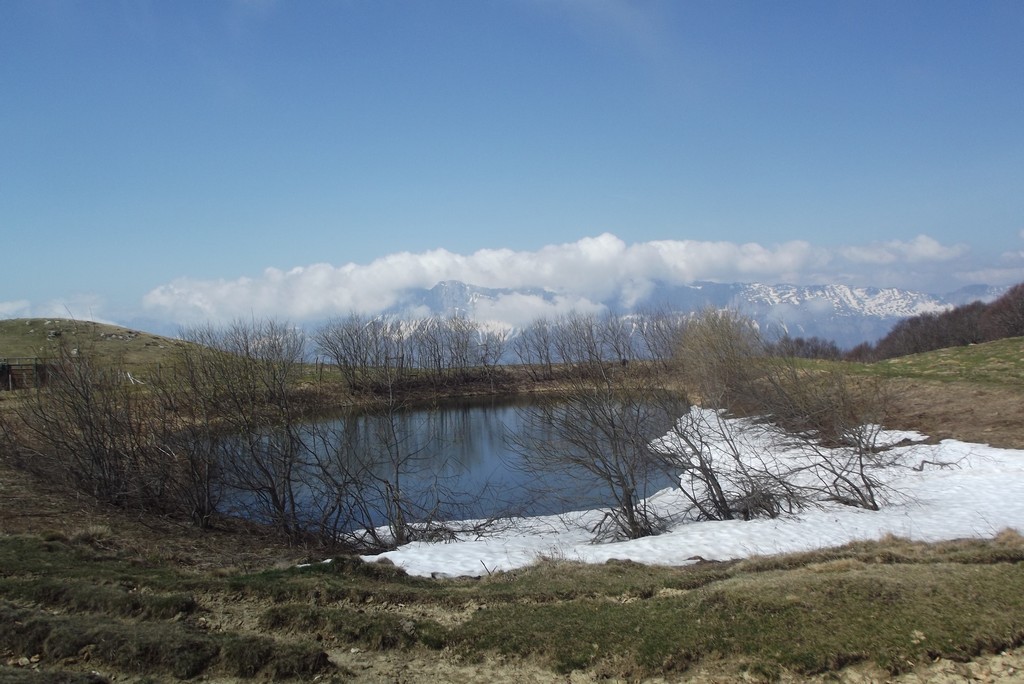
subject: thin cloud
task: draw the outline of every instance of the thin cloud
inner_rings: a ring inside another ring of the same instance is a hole
[[[105,314],[105,308],[103,299],[97,295],[84,293],[65,298],[56,298],[40,304],[34,304],[29,300],[24,299],[4,301],[0,301],[0,318],[53,318],[85,320],[103,323],[113,323]]]
[[[179,279],[150,291],[142,300],[146,310],[179,322],[226,319],[253,315],[275,315],[299,321],[316,319],[353,312],[374,313],[403,304],[403,297],[411,290],[431,287],[445,280],[456,280],[482,287],[501,289],[546,289],[548,296],[518,294],[502,296],[478,306],[476,316],[490,320],[518,320],[576,310],[599,310],[608,301],[628,306],[642,303],[657,283],[680,285],[702,280],[807,284],[834,281],[837,273],[845,273],[848,280],[883,286],[907,286],[897,281],[911,273],[923,278],[932,264],[944,264],[967,252],[963,246],[945,246],[924,235],[909,241],[828,250],[800,240],[774,245],[717,241],[661,240],[629,245],[613,234],[607,233],[565,244],[549,245],[535,251],[485,249],[464,256],[441,248],[420,253],[402,252],[388,255],[364,265],[350,263],[340,266],[321,263],[284,270],[269,267],[259,277],[215,280]]]
[[[1024,250],[1004,251],[995,264],[973,270],[967,270],[956,274],[957,278],[963,282],[972,283],[998,283],[1002,284],[1017,283],[1024,281]]]
[[[896,240],[870,244],[865,246],[853,246],[841,248],[839,252],[842,257],[853,263],[882,265],[902,262],[917,263],[950,261],[966,254],[969,248],[965,245],[945,246],[927,235],[920,235],[909,241]]]
[[[31,309],[30,301],[21,299],[10,301],[0,301],[0,318],[15,318],[28,316]]]
[[[625,3],[618,0],[559,0],[555,2],[544,0],[532,3],[537,7],[553,13],[591,41],[638,54],[652,61],[666,58],[670,52],[671,40],[665,28],[667,19],[656,5],[649,3]]]

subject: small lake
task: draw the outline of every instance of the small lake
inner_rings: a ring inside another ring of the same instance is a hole
[[[389,499],[398,496],[405,503],[405,521],[486,519],[519,516],[547,515],[607,506],[612,503],[606,486],[585,472],[532,471],[524,467],[523,450],[537,439],[551,441],[550,429],[529,418],[530,403],[496,400],[446,403],[440,406],[381,414],[353,413],[309,425],[311,439],[304,440],[314,445],[315,477],[303,477],[306,484],[296,499],[310,510],[310,520],[318,515],[311,510],[321,508],[326,500],[343,490],[351,501],[337,505],[347,507],[347,529],[387,524]],[[672,484],[669,477],[662,475],[649,481],[646,496]],[[354,472],[347,486],[325,484],[324,473],[341,483]],[[353,513],[353,501],[359,502]]]

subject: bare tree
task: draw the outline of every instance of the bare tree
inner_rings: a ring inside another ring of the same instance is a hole
[[[590,316],[570,316],[560,322],[556,345],[562,358],[570,358],[576,371],[566,376],[566,390],[558,396],[546,396],[533,406],[521,409],[524,423],[530,426],[526,443],[518,443],[526,468],[540,476],[553,473],[591,483],[591,487],[603,490],[611,502],[607,514],[595,531],[601,538],[637,538],[657,533],[663,529],[663,521],[647,499],[665,478],[664,461],[652,446],[654,440],[666,433],[687,407],[684,398],[657,390],[645,374],[615,363],[606,364],[602,351],[600,321]]]
[[[673,361],[684,330],[685,320],[682,314],[672,312],[664,309],[642,312],[638,316],[637,332],[639,336],[642,349],[642,356],[650,360],[661,370],[671,370],[674,366]]]
[[[551,379],[553,375],[554,331],[552,323],[547,318],[538,318],[522,329],[513,339],[511,343],[513,353],[520,363],[527,367],[529,372],[534,379]]]

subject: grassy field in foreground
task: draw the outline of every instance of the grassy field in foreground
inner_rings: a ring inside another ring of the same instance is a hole
[[[535,661],[560,673],[585,668],[604,676],[633,678],[682,672],[710,657],[734,674],[772,680],[785,671],[804,676],[867,660],[894,674],[939,656],[961,660],[1024,642],[1024,539],[1009,531],[992,540],[924,545],[893,539],[804,554],[675,568],[646,567],[622,561],[592,566],[556,561],[476,580],[433,580],[409,577],[396,568],[347,558],[303,568],[232,574],[183,572],[122,550],[109,532],[91,530],[78,535],[0,536],[0,644],[10,662],[22,659],[48,671],[92,671],[167,678],[213,677],[295,679],[353,675],[328,661],[328,653],[355,649],[376,652],[441,651],[470,663],[495,655]],[[27,670],[0,667],[0,681],[8,681]]]

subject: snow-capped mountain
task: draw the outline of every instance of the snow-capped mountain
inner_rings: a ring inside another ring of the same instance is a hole
[[[641,310],[668,310],[683,313],[695,312],[707,308],[730,308],[753,318],[767,335],[815,336],[831,340],[847,348],[866,341],[873,342],[882,337],[901,319],[926,313],[937,313],[965,303],[994,300],[1007,289],[974,285],[943,296],[891,288],[850,287],[843,285],[802,286],[781,284],[695,282],[687,285],[660,283],[649,284],[643,297],[629,296],[627,305],[625,293],[619,292],[599,303],[612,312],[626,314]],[[549,304],[556,302],[561,294],[540,288],[508,289],[479,287],[458,281],[443,281],[432,287],[411,290],[390,310],[394,313],[419,316],[460,314],[474,317],[508,297],[526,297]]]

